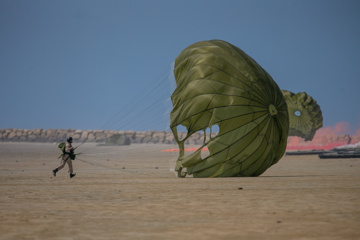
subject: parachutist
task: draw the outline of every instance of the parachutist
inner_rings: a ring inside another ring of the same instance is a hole
[[[62,169],[65,165],[66,164],[68,164],[70,176],[70,178],[73,178],[76,174],[73,173],[73,169],[72,162],[75,158],[74,150],[75,150],[72,146],[72,141],[73,141],[72,137],[68,137],[65,145],[63,149],[63,152],[61,164],[60,166],[53,170],[52,169],[53,176],[56,176],[56,173]]]

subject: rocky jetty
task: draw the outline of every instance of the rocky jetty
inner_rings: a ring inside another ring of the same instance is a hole
[[[101,130],[86,130],[64,129],[32,129],[34,130],[26,129],[0,129],[0,142],[60,142],[65,141],[66,138],[71,136],[75,142],[88,142],[105,143],[113,134],[123,134],[125,137],[130,139],[131,143],[152,143],[173,144],[177,144],[171,131],[142,131],[138,132],[134,131],[123,131]],[[186,142],[186,144],[203,144],[203,134],[199,132],[192,135]],[[186,136],[186,133],[179,133],[180,137]]]

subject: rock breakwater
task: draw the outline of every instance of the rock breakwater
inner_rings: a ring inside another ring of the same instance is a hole
[[[122,134],[129,138],[132,143],[152,143],[173,144],[177,144],[171,131],[142,131],[138,132],[134,131],[123,131],[101,130],[86,130],[64,129],[15,129],[12,128],[8,129],[0,129],[0,142],[60,142],[65,141],[67,137],[72,137],[74,142],[90,142],[105,143],[113,134]],[[203,144],[203,134],[199,133],[194,133],[186,142],[186,144]],[[180,137],[184,137],[187,133],[180,133]]]

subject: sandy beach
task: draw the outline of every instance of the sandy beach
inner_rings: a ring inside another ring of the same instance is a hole
[[[72,163],[77,176],[70,180],[67,165],[54,177],[50,172],[60,164],[58,157],[60,152],[56,144],[44,143],[9,143],[1,142],[0,147],[0,213],[0,239],[180,239],[317,239],[360,239],[360,159],[319,159],[317,155],[299,156],[285,156],[261,176],[254,178],[231,178],[199,179],[190,177],[178,178],[172,170],[177,156],[176,152],[163,152],[160,150],[176,148],[176,145],[143,144],[124,146],[98,146],[94,143],[81,145],[76,151],[83,153]]]

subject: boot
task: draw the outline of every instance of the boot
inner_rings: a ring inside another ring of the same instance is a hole
[[[54,169],[52,172],[55,177],[56,175],[56,174],[58,171],[58,169]]]
[[[70,178],[72,178],[77,174],[74,174],[70,173]]]

